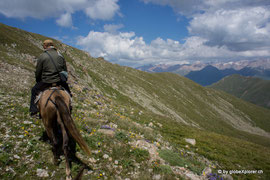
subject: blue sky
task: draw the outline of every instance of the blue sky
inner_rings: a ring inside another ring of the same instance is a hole
[[[196,61],[208,62],[209,61],[232,61],[252,59],[262,59],[270,57],[270,0],[203,0],[99,0],[49,0],[45,1],[29,0],[1,0],[0,5],[0,22],[5,24],[23,29],[32,32],[55,38],[65,43],[89,52],[92,56],[97,57],[101,56],[111,62],[134,67],[149,64],[175,64],[192,63]]]

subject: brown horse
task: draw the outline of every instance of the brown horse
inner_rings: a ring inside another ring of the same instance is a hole
[[[69,180],[71,179],[71,161],[72,159],[78,162],[83,164],[83,168],[80,171],[75,179],[80,179],[85,168],[89,167],[81,161],[75,156],[76,150],[76,144],[77,142],[84,152],[88,155],[90,155],[90,151],[86,143],[77,129],[71,116],[70,109],[71,99],[68,93],[58,87],[54,87],[44,91],[38,103],[38,105],[44,126],[52,146],[52,150],[54,157],[54,163],[58,165],[60,162],[60,155],[64,154],[66,161],[66,179]]]

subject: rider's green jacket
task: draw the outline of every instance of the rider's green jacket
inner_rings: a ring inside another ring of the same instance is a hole
[[[65,60],[63,56],[53,47],[46,49],[39,57],[37,61],[35,76],[36,78],[36,82],[41,82],[39,81],[46,83],[55,83],[60,81],[59,72],[62,71],[67,71],[66,61]],[[50,57],[47,53],[49,53],[51,56],[58,70],[58,72],[56,69]]]

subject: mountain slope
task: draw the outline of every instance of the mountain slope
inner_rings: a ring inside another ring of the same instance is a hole
[[[238,74],[244,76],[255,76],[260,77],[264,79],[269,79],[270,71],[269,69],[256,68],[244,67],[243,69],[237,70],[231,68],[227,69],[223,69],[221,70],[213,66],[209,65],[207,66],[201,70],[197,71],[192,71],[186,75],[184,76],[203,86],[211,85],[212,84],[218,81],[227,76],[234,74]]]
[[[212,84],[210,87],[215,89],[224,91],[237,97],[255,104],[268,108],[270,108],[270,81],[268,80],[263,80],[259,78],[253,77],[246,77],[239,75],[233,75],[226,77],[216,83]]]
[[[254,127],[249,124],[250,121],[262,121],[262,120],[254,116],[250,119],[252,117],[242,115],[248,113],[243,109],[237,109],[242,107],[236,107],[225,99],[226,95],[204,88],[181,76],[169,73],[151,74],[138,71],[127,67],[121,68],[117,65],[112,67],[110,64],[104,64],[99,67],[95,67],[95,75],[93,72],[92,77],[98,77],[107,82],[109,86],[113,88],[129,99],[126,103],[131,100],[149,111],[157,115],[164,116],[184,124],[210,130],[217,132],[221,129],[228,129],[228,135],[232,126],[243,131],[252,132],[259,135],[269,136],[270,135]],[[103,92],[105,92],[114,97],[114,93],[107,89],[105,84],[101,86]],[[258,126],[267,131],[269,130],[269,123],[266,116],[263,121],[267,124],[267,126]],[[244,127],[238,126],[240,123]],[[214,123],[216,126],[212,127]]]
[[[251,174],[247,177],[252,179],[269,177],[270,162],[266,159],[270,154],[269,134],[270,130],[270,111],[256,106],[224,93],[209,88],[205,88],[184,77],[169,73],[160,73],[152,74],[110,63],[101,58],[93,58],[87,53],[56,41],[56,46],[66,58],[69,72],[71,88],[74,94],[73,105],[73,117],[94,153],[91,159],[87,159],[95,168],[93,172],[88,172],[86,177],[90,178],[111,177],[128,177],[134,179],[150,179],[160,174],[164,177],[182,177],[187,178],[187,174],[192,173],[202,176],[202,170],[210,165],[215,174],[218,169],[235,169],[240,167],[244,169],[263,169],[265,174]],[[0,24],[0,52],[1,102],[0,107],[1,133],[5,135],[1,137],[1,148],[0,161],[1,165],[0,174],[1,179],[20,178],[35,178],[37,169],[41,168],[53,172],[55,168],[48,161],[49,147],[39,142],[37,136],[42,130],[41,122],[28,118],[28,106],[30,90],[34,83],[35,58],[42,52],[41,44],[45,37]],[[110,138],[102,134],[105,129],[114,128],[114,135]],[[64,174],[60,168],[49,176],[58,179]],[[185,138],[195,138],[197,143],[194,147],[185,142]],[[145,145],[149,151],[144,151],[140,143]],[[244,179],[247,175],[233,175]],[[177,162],[172,162],[171,158],[180,160]],[[162,159],[156,156],[157,151]],[[149,148],[155,152],[153,155]]]

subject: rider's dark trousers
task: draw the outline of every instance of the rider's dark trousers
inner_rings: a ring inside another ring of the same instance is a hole
[[[35,113],[39,111],[36,104],[34,102],[37,95],[42,91],[43,91],[48,88],[51,87],[52,84],[51,83],[37,82],[33,88],[32,87],[31,94],[30,109],[30,113]],[[65,82],[58,82],[57,85],[60,85],[72,96],[70,89],[67,83]]]

